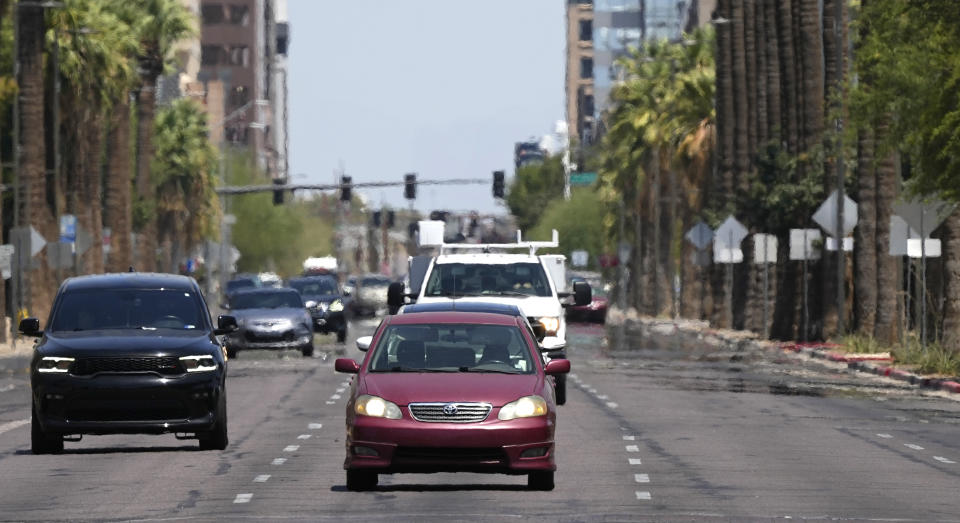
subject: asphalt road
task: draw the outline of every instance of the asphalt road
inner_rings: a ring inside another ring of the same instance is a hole
[[[524,476],[453,474],[382,476],[380,488],[372,492],[347,492],[343,470],[344,394],[349,377],[332,371],[337,350],[358,358],[362,354],[351,345],[337,347],[331,336],[319,336],[317,356],[305,360],[296,353],[245,352],[229,363],[228,394],[230,445],[226,451],[198,451],[194,441],[178,441],[172,436],[87,436],[58,455],[33,456],[29,450],[29,385],[18,361],[0,362],[0,520],[389,520],[424,521],[529,519],[554,521],[721,520],[818,519],[960,521],[960,402],[942,393],[923,392],[891,380],[847,373],[845,369],[776,353],[730,353],[639,347],[614,352],[606,347],[599,326],[573,326],[568,353],[575,367],[569,381],[568,402],[558,417],[557,489],[548,493],[527,491]],[[373,331],[375,320],[352,325],[351,338]]]

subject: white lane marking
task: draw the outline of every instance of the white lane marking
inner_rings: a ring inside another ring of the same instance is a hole
[[[934,459],[943,463],[948,464],[955,464],[956,462],[947,458],[938,456],[934,456]]]
[[[628,445],[625,447],[627,452],[639,452],[639,447],[636,445]]]
[[[286,458],[276,458],[271,462],[273,466],[274,465],[280,465],[284,464],[287,460]]]
[[[320,423],[309,423],[308,425],[308,429],[313,430],[318,430],[322,428],[322,424]]]
[[[343,387],[336,389],[337,394],[342,393],[345,391],[345,388]]]
[[[341,399],[341,395],[339,394],[335,394],[330,397],[334,400]]]
[[[327,405],[331,405],[336,403],[335,401],[327,400],[326,403]]]
[[[641,459],[637,458],[629,458],[628,461],[630,465],[641,465],[642,463]]]
[[[921,446],[915,444],[909,443],[907,443],[903,445],[914,450],[923,450],[925,449]]]
[[[298,440],[305,440],[310,438],[312,436],[309,434],[302,434],[297,437]]]
[[[652,500],[650,492],[646,491],[636,491],[636,498],[639,500]]]
[[[618,404],[614,402],[607,402],[606,405],[608,408],[615,409],[618,407]]]
[[[253,481],[259,483],[264,483],[268,481],[271,476],[271,475],[267,474],[263,474],[255,477]]]
[[[5,392],[13,390],[17,387],[13,384],[9,384],[3,387],[0,387],[0,392]]]
[[[883,433],[879,433],[875,435],[879,436],[878,437],[886,439],[890,439],[894,437],[893,436],[889,434]]]
[[[588,392],[595,395],[599,393],[598,392],[596,389],[592,388],[585,389],[588,391]]]
[[[30,423],[31,419],[27,418],[27,419],[16,420],[2,424],[0,424],[0,434],[4,433],[22,426]]]
[[[597,398],[603,401],[605,401],[610,398],[606,395],[597,395]]]
[[[341,383],[341,386],[345,387],[349,387],[350,383],[349,381],[345,381]]]
[[[294,452],[298,450],[299,449],[299,445],[288,445],[282,450],[285,452]]]
[[[630,435],[624,435],[623,438],[624,441],[634,441],[636,440],[636,436]]]
[[[241,494],[237,494],[237,495],[233,503],[249,503],[253,496],[253,494],[251,493],[245,493]]]
[[[636,483],[649,483],[650,479],[648,474],[635,474],[634,478]]]

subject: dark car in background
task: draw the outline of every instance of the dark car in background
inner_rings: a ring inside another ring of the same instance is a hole
[[[607,291],[607,286],[603,284],[598,274],[588,273],[582,273],[580,274],[574,274],[569,278],[571,287],[574,282],[583,281],[588,283],[591,287],[593,291],[590,303],[583,305],[572,305],[566,308],[566,318],[571,321],[605,323],[609,303],[609,299]]]
[[[355,315],[360,316],[374,316],[378,310],[387,308],[387,302],[388,288],[393,281],[387,276],[375,274],[369,274],[356,278],[355,289],[353,292],[352,310]]]
[[[229,357],[235,357],[241,350],[260,349],[278,350],[289,349],[299,350],[304,356],[312,356],[314,351],[313,336],[313,320],[299,292],[292,288],[281,287],[277,288],[272,287],[240,291],[232,295],[226,305],[228,309],[235,318],[239,328],[225,339]]]
[[[31,449],[36,454],[58,452],[64,449],[64,441],[78,441],[85,434],[176,433],[178,438],[198,438],[201,449],[224,449],[228,442],[225,381],[227,361],[217,335],[230,333],[237,325],[232,317],[220,316],[217,330],[212,325],[207,307],[196,281],[186,276],[159,274],[123,273],[68,278],[61,286],[52,305],[49,322],[42,330],[37,318],[25,318],[18,326],[23,335],[39,337],[30,366],[32,401]]]
[[[347,322],[346,311],[349,306],[349,297],[344,295],[339,288],[337,279],[331,275],[319,275],[291,278],[286,284],[300,293],[312,318],[314,331],[322,333],[336,333],[338,342],[345,342],[347,334]]]

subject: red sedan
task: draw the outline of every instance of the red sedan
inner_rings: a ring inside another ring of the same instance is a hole
[[[552,376],[570,372],[569,360],[554,360],[544,364],[533,333],[522,318],[500,314],[457,312],[421,312],[386,317],[373,336],[357,339],[358,348],[368,351],[362,363],[344,357],[335,362],[337,372],[356,373],[346,411],[346,454],[345,465],[348,490],[367,490],[376,487],[379,473],[473,472],[527,475],[529,489],[553,490],[555,469],[554,444],[556,409]]]

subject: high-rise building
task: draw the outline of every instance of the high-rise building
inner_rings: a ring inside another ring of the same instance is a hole
[[[228,145],[251,148],[258,167],[275,179],[286,179],[286,51],[289,44],[289,28],[287,20],[286,0],[202,0],[200,8],[201,18],[201,63],[198,78],[206,87],[208,106],[216,97],[223,101],[223,117],[218,121],[211,121],[211,127],[222,127],[222,138]],[[219,129],[212,129],[211,136],[219,136]],[[222,91],[222,97],[211,96],[218,91]]]
[[[582,144],[590,144],[597,138],[600,114],[608,108],[610,89],[621,78],[615,61],[628,53],[630,48],[640,47],[644,41],[656,39],[679,40],[684,33],[708,21],[710,12],[715,8],[716,0],[567,0],[567,71],[566,75],[567,121],[571,137],[576,137]]]

